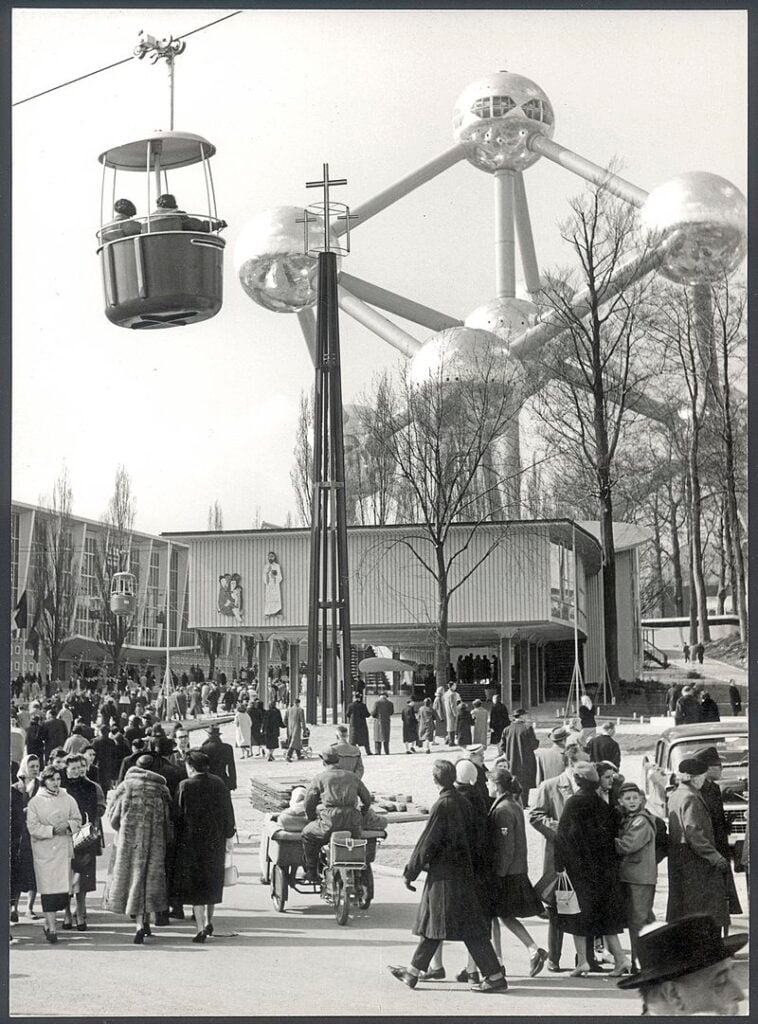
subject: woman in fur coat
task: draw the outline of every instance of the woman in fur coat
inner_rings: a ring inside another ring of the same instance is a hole
[[[152,765],[152,758],[144,755],[127,772],[125,778],[115,791],[110,813],[110,822],[118,834],[112,875],[106,897],[106,907],[113,912],[134,916],[136,923],[135,944],[141,944],[150,932],[150,915],[166,912],[169,907],[166,876],[166,851],[172,837],[171,798],[164,778],[143,766],[142,762]]]

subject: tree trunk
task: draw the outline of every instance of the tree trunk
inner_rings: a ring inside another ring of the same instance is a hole
[[[669,481],[669,527],[672,550],[672,568],[674,579],[674,594],[675,614],[681,618],[684,614],[683,579],[679,533],[676,514],[678,505],[673,496],[673,488]]]
[[[727,568],[728,558],[725,543],[725,528],[726,510],[725,501],[722,501],[719,517],[718,536],[719,566],[719,585],[717,599],[717,615],[724,615],[726,594],[728,589],[727,584]]]
[[[213,680],[215,677],[216,653],[212,648],[208,653],[209,667],[209,680]]]
[[[745,565],[741,541],[741,526],[739,518],[736,494],[734,457],[730,423],[726,429],[725,450],[726,499],[726,516],[731,536],[731,554],[730,563],[734,565],[735,577],[733,584],[733,598],[734,610],[739,617],[740,638],[743,643],[747,641],[748,631],[747,618]]]
[[[665,617],[667,612],[666,605],[667,590],[664,579],[663,566],[662,544],[659,514],[659,496],[657,492],[654,499],[653,518],[655,562],[654,566],[655,572],[655,588],[659,613],[660,617]]]
[[[708,620],[707,597],[703,566],[703,551],[701,527],[702,513],[702,500],[699,474],[698,455],[699,448],[697,427],[694,427],[690,450],[691,535],[692,539],[691,550],[692,572],[694,581],[700,641],[704,643],[710,642],[710,632]]]
[[[619,677],[616,592],[615,549],[613,534],[613,516],[610,474],[606,467],[602,467],[598,472],[601,520],[600,518],[601,535],[604,612],[605,650],[606,665],[612,685],[616,687]]]
[[[437,687],[446,687],[449,680],[450,648],[448,640],[449,608],[449,600],[444,548],[438,546],[436,552],[438,574],[438,606],[435,639],[434,664],[436,683]]]

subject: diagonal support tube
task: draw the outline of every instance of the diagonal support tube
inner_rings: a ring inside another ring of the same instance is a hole
[[[648,196],[647,192],[628,181],[544,136],[532,135],[528,142],[529,149],[551,160],[596,185],[606,188],[609,192],[636,207],[642,207]]]
[[[637,412],[649,419],[659,422],[669,428],[676,419],[676,410],[669,404],[656,400],[638,388],[632,387],[626,389],[624,401],[627,409]],[[572,386],[582,390],[590,390],[581,369],[567,360],[560,360],[552,367],[548,364],[545,368],[547,379],[553,378],[565,381]],[[616,379],[614,376],[609,375],[609,383],[611,387]]]
[[[351,232],[372,217],[460,161],[465,158],[465,152],[462,146],[458,144],[362,204],[352,210],[351,216],[358,219],[351,229]],[[347,222],[342,222],[334,226],[334,233],[339,237],[347,231]]]
[[[311,360],[314,366],[316,365],[317,346],[316,319],[312,308],[305,308],[297,313],[297,317],[306,343]]]
[[[339,308],[405,355],[410,358],[422,347],[420,342],[378,313],[355,296],[343,288],[338,288],[338,295]]]
[[[519,172],[515,175],[514,188],[514,209],[516,233],[526,288],[529,294],[536,295],[540,290],[540,281],[539,272],[524,181],[523,172]]]
[[[657,269],[663,259],[668,244],[673,244],[674,235],[666,243],[629,260],[619,268],[608,283],[601,297],[601,302],[606,302],[641,278]],[[528,329],[512,342],[509,352],[519,358],[527,358],[535,356],[549,341],[564,331],[566,326],[562,317],[556,313],[551,313],[542,321]],[[573,315],[579,317],[587,316],[590,311],[588,289],[583,289],[574,296],[572,304]]]
[[[340,276],[340,285],[355,296],[365,302],[435,331],[439,331],[450,327],[461,326],[463,322],[438,311],[348,274],[343,271]]]

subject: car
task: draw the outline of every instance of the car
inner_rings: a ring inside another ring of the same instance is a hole
[[[713,746],[718,750],[723,766],[722,777],[719,781],[729,832],[729,842],[734,851],[734,864],[740,864],[746,833],[746,816],[748,804],[748,719],[736,717],[724,721],[678,726],[665,730],[657,741],[654,759],[644,756],[642,765],[644,789],[650,811],[660,817],[668,818],[668,794],[676,787],[676,772],[681,761],[703,748]]]

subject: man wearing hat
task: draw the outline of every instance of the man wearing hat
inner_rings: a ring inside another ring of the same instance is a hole
[[[606,761],[612,762],[618,771],[620,767],[621,755],[620,747],[614,737],[616,729],[615,723],[607,721],[602,726],[600,735],[593,737],[586,746],[590,760],[595,763]]]
[[[524,807],[528,807],[530,790],[536,786],[536,761],[534,752],[539,746],[539,741],[534,730],[528,711],[524,709],[518,709],[514,714],[514,722],[504,731],[500,746],[500,750],[508,760],[510,772],[518,778],[522,791],[522,800]]]
[[[681,695],[676,705],[674,715],[675,725],[696,724],[700,721],[700,709],[699,702],[694,692],[694,687],[687,683],[683,688]]]
[[[357,805],[359,800],[365,814],[372,802],[371,794],[354,772],[339,768],[339,757],[333,748],[328,748],[320,754],[325,769],[315,776],[308,787],[305,800],[305,810],[308,822],[303,830],[302,837],[306,880],[316,882],[319,851],[335,830],[348,830],[355,839],[361,836],[362,817]]]
[[[638,989],[643,1003],[643,1014],[664,1016],[683,1015],[707,1015],[734,1016],[740,1014],[740,1004],[745,998],[745,993],[733,975],[733,955],[748,942],[748,934],[738,934],[721,940],[717,925],[706,914],[689,915],[675,922],[647,929],[639,938],[639,956],[641,969],[639,973],[622,979],[616,984],[623,989]]]
[[[219,725],[213,724],[208,727],[208,738],[202,745],[200,749],[208,756],[210,764],[210,773],[222,779],[230,792],[236,790],[237,786],[236,770],[234,760],[234,752],[231,745],[221,741]]]
[[[484,761],[486,750],[483,744],[471,744],[466,749],[466,753],[465,757],[472,763],[476,770],[477,776],[474,786],[488,807],[492,801],[489,795],[488,782],[488,772],[484,765]]]
[[[566,764],[565,753],[565,743],[568,736],[568,730],[562,725],[553,729],[549,735],[550,745],[546,747],[541,747],[534,751],[537,765],[536,772],[536,785],[538,786],[547,779],[555,778],[563,772]]]
[[[731,858],[731,849],[729,843],[729,830],[724,810],[722,793],[718,781],[722,775],[722,763],[717,748],[713,746],[698,750],[695,756],[707,766],[706,777],[701,788],[700,793],[708,808],[713,828],[714,838],[714,845],[721,855],[729,862]],[[743,913],[736,888],[730,863],[726,879],[730,915]]]
[[[707,765],[697,757],[690,757],[681,761],[677,769],[678,787],[669,795],[669,836],[668,867],[669,885],[667,921],[671,922],[700,912],[709,914],[720,929],[729,925],[726,875],[729,870],[728,860],[715,848],[713,826],[707,806],[700,792],[706,776]]]

